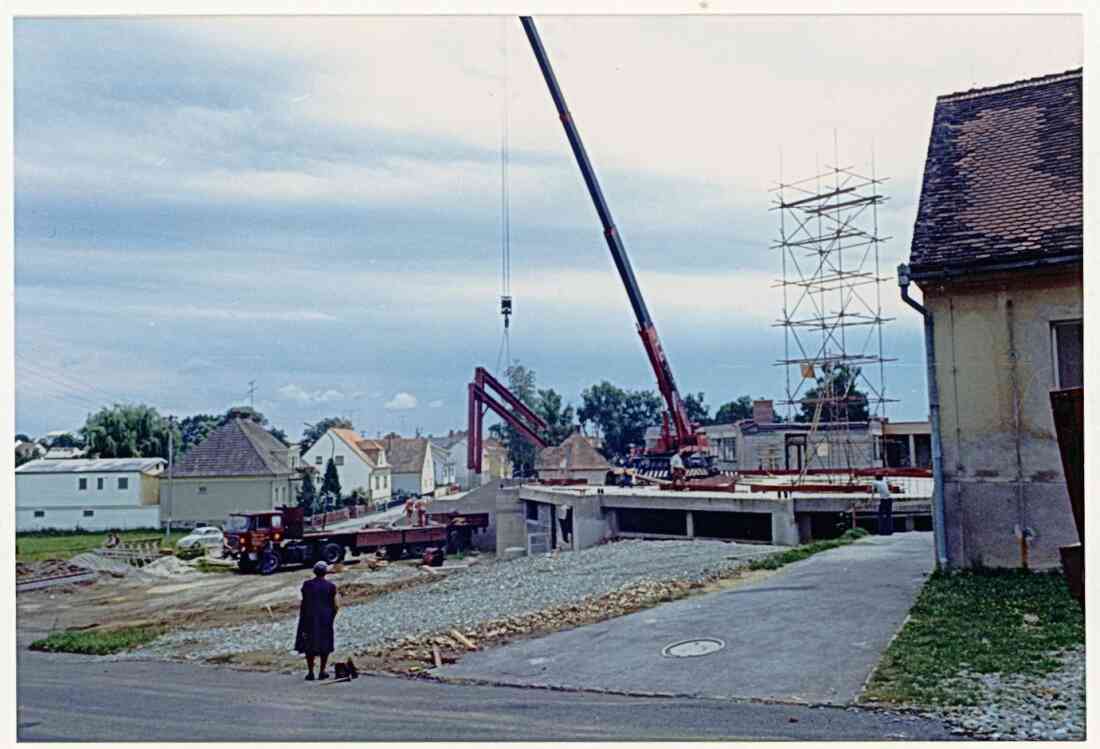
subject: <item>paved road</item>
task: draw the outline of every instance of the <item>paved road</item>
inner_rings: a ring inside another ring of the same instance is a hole
[[[774,699],[845,705],[852,704],[889,641],[899,629],[933,562],[931,533],[905,533],[887,537],[871,537],[791,565],[766,579],[720,592],[687,598],[620,618],[466,656],[458,663],[437,671],[441,676],[480,680],[498,684],[562,686],[710,697]],[[715,638],[725,643],[724,649],[699,657],[673,658],[661,655],[664,646],[692,638]]]
[[[113,661],[27,652],[20,649],[17,678],[18,740],[23,741],[250,741],[570,740],[665,739],[930,740],[952,738],[940,722],[870,711],[682,699],[626,697],[513,688],[454,685],[380,677],[363,677],[351,683],[303,682],[296,676],[235,671],[221,667],[183,663]]]

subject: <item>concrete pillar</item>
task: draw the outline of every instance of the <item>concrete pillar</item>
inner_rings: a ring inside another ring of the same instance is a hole
[[[914,530],[915,522],[915,517],[911,515],[903,516],[903,531],[910,532]]]
[[[799,544],[809,543],[812,539],[812,517],[809,513],[804,513],[796,516],[798,531]]]
[[[791,498],[772,502],[774,508],[771,513],[772,525],[772,543],[776,545],[794,546],[799,544],[799,531],[794,512],[794,502]]]
[[[909,434],[909,463],[910,467],[916,467],[917,465],[916,451],[915,434]]]
[[[524,504],[518,497],[518,488],[498,490],[496,501],[496,533],[497,549],[499,553],[510,547],[526,547],[526,521]]]
[[[686,511],[686,536],[689,538],[694,538],[694,531],[693,512],[689,511]]]

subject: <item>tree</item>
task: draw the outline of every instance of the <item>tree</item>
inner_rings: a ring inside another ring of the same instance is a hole
[[[285,445],[289,445],[289,440],[287,434],[281,429],[277,427],[270,427],[267,431],[276,439]]]
[[[692,422],[701,425],[705,425],[712,423],[709,416],[709,408],[704,402],[705,396],[703,392],[699,392],[696,394],[688,394],[683,401],[688,418]]]
[[[752,417],[752,398],[748,395],[743,395],[737,399],[726,403],[720,406],[713,419],[713,423],[718,424],[726,424],[733,423],[742,419],[748,419]]]
[[[209,414],[196,414],[182,419],[179,423],[181,436],[178,447],[178,454],[183,455],[193,447],[206,439],[208,435],[224,422],[226,417]]]
[[[817,405],[817,399],[827,399],[822,404],[820,422],[868,421],[869,417],[867,396],[856,386],[861,368],[850,369],[847,365],[842,364],[825,370],[816,378],[817,386],[806,391],[800,404],[801,412],[794,417],[796,422],[812,422]]]
[[[354,427],[350,420],[338,417],[327,417],[306,428],[299,443],[299,452],[303,455],[331,428],[354,429]]]
[[[90,455],[103,458],[146,457],[168,458],[169,432],[177,442],[180,438],[179,429],[159,414],[155,408],[146,405],[116,404],[88,416],[85,425],[80,431]]]
[[[50,447],[71,448],[77,448],[82,446],[82,441],[71,433],[66,432],[55,436],[50,441]]]
[[[510,462],[519,475],[529,475],[533,472],[536,453],[535,447],[517,430],[510,425],[500,424],[490,428],[490,434],[501,441],[507,449]],[[531,409],[536,410],[538,405],[535,386],[535,373],[518,363],[507,368],[505,372],[509,390],[521,401]]]
[[[297,495],[298,507],[303,508],[306,512],[312,513],[316,503],[316,488],[312,476],[313,470],[305,470],[303,478]]]
[[[630,445],[644,445],[646,428],[659,423],[664,401],[651,390],[625,391],[605,380],[582,391],[580,408],[577,414],[581,422],[594,424],[603,437],[604,443],[603,451],[607,457],[622,456],[628,453]]]
[[[338,472],[333,459],[329,458],[326,465],[326,468],[321,487],[321,496],[324,501],[326,507],[339,507],[341,496],[341,489]]]
[[[540,389],[534,410],[547,424],[545,435],[549,445],[554,446],[561,444],[575,429],[574,410],[571,405],[562,406],[562,397],[552,389]]]
[[[27,435],[23,433],[19,433],[15,435],[15,442],[32,442],[31,438]]]

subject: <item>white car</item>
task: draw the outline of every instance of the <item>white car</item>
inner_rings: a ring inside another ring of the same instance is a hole
[[[197,527],[190,534],[184,537],[177,542],[177,548],[192,548],[198,546],[221,549],[224,544],[224,537],[222,531],[216,527]]]

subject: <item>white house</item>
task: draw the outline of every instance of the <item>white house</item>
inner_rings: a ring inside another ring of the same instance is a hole
[[[16,531],[50,529],[83,529],[92,530],[154,528],[159,526],[159,480],[167,461],[160,458],[123,458],[109,459],[34,460],[16,468]]]
[[[452,458],[449,451],[435,442],[430,440],[429,443],[431,448],[434,471],[434,482],[436,487],[443,487],[452,485],[456,483],[455,466],[455,462]]]
[[[433,444],[447,452],[449,461],[453,466],[454,476],[453,480],[463,491],[473,488],[474,475],[467,466],[467,435],[465,431],[451,431],[445,436],[432,439]],[[486,475],[489,461],[489,451],[483,441],[482,459],[483,467],[482,484],[489,480]]]
[[[435,489],[435,472],[432,451],[429,447],[430,441],[423,437],[403,438],[392,435],[381,440],[391,465],[394,491],[401,491],[418,496],[432,496]]]
[[[342,493],[347,496],[357,489],[364,490],[373,504],[387,502],[392,492],[391,466],[387,456],[387,451],[384,442],[365,438],[351,429],[331,428],[306,451],[301,456],[299,464],[313,467],[317,472],[318,482],[323,479],[328,460],[332,459],[336,468]]]

